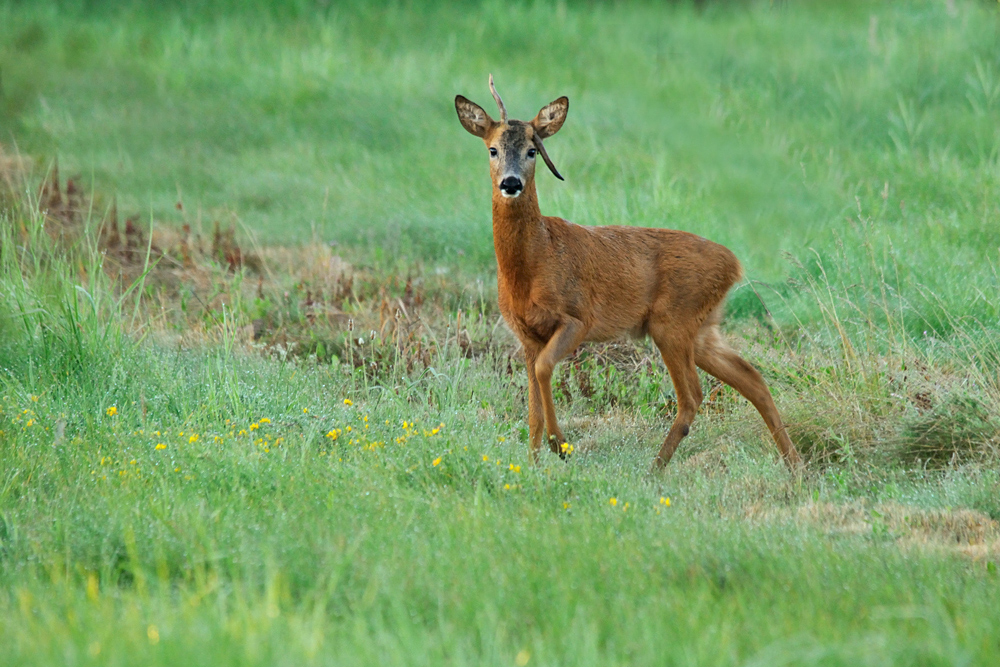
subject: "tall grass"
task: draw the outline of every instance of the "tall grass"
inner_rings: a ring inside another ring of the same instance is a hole
[[[55,378],[71,394],[102,394],[88,381],[104,377],[112,356],[128,356],[136,344],[125,332],[128,298],[133,289],[117,294],[102,266],[102,258],[94,245],[94,235],[87,230],[77,238],[63,237],[57,221],[46,221],[26,183],[17,182],[18,189],[28,192],[14,205],[0,210],[0,295],[5,305],[0,315],[0,363],[9,381],[20,379],[29,384]],[[113,385],[119,378],[110,378]]]

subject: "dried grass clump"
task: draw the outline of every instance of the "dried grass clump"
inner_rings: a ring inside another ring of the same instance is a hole
[[[784,419],[789,436],[805,459],[814,463],[839,463],[856,459],[875,451],[881,432],[885,430],[884,419],[866,409],[854,399],[837,396],[828,396],[822,401],[806,395],[787,409]]]
[[[932,468],[939,468],[960,462],[996,456],[1000,442],[1000,423],[985,405],[979,400],[969,395],[952,395],[931,409],[916,415],[904,422],[897,437],[896,452],[899,459],[909,464]]]
[[[845,503],[811,502],[796,508],[775,508],[774,504],[756,503],[746,514],[747,519],[755,522],[790,521],[811,526],[831,537],[869,537],[893,541],[902,548],[919,548],[957,553],[974,558],[982,558],[1000,553],[1000,523],[983,512],[970,509],[925,509],[893,502],[871,505],[861,501]]]
[[[981,512],[969,509],[941,510],[926,510],[896,503],[887,503],[869,507],[862,503],[856,502],[847,504],[823,503],[810,503],[798,509],[795,518],[810,524],[830,534],[871,535],[895,540],[901,546],[953,550],[968,556],[980,557],[1000,551],[1000,523]]]

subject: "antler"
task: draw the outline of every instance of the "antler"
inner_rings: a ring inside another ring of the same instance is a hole
[[[507,112],[503,102],[494,85],[493,76],[491,73],[489,76],[489,84],[491,92],[499,108],[501,115],[501,123],[507,123]]]
[[[545,163],[552,173],[560,180],[565,180],[558,171],[549,157],[542,143],[542,141],[536,133],[533,138],[533,142],[541,155]]]

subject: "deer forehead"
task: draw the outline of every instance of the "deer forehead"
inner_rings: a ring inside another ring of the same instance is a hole
[[[511,120],[506,124],[498,126],[489,140],[490,145],[496,146],[503,154],[520,154],[526,146],[532,143],[534,130],[530,124],[521,121]]]

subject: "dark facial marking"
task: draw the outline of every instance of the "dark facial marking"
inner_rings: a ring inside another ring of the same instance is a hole
[[[509,127],[503,133],[500,138],[500,145],[505,157],[509,158],[519,159],[522,151],[528,142],[526,127],[527,124],[520,121],[513,120],[508,123]]]

